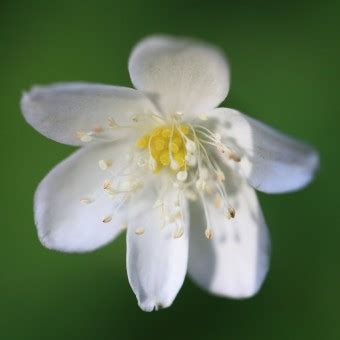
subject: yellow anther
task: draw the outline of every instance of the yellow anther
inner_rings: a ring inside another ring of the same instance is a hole
[[[161,134],[161,136],[165,138],[169,138],[171,135],[171,129],[169,128],[163,128]]]
[[[170,164],[170,162],[169,151],[167,150],[162,152],[159,158],[160,163],[164,166],[166,166]]]
[[[187,135],[189,133],[190,129],[188,126],[183,124],[183,125],[180,126],[179,129],[183,134]]]
[[[179,167],[183,167],[185,163],[185,153],[183,149],[182,150],[178,152],[178,153],[174,155],[174,159],[175,159],[179,166]]]
[[[156,139],[154,140],[156,141],[152,141],[152,145],[153,145],[156,151],[160,151],[164,150],[164,149],[166,146],[166,140],[162,138],[158,138]]]
[[[151,133],[151,137],[155,137],[159,135],[160,135],[161,131],[162,133],[162,128],[158,127],[156,128],[154,128]]]
[[[142,149],[147,149],[148,153],[148,157],[153,159],[153,166],[149,168],[155,173],[159,172],[163,168],[168,166],[177,172],[185,169],[187,150],[186,144],[191,140],[189,136],[184,139],[183,133],[187,135],[191,132],[189,126],[183,124],[179,126],[169,125],[154,128],[148,133],[140,137],[135,143],[137,148]],[[172,163],[176,163],[176,167],[171,166]]]
[[[176,154],[177,153],[179,152],[179,146],[175,143],[171,143],[171,151]]]
[[[141,149],[146,148],[148,145],[149,140],[149,136],[147,134],[143,136],[136,141],[136,146]]]
[[[180,136],[176,134],[172,139],[173,142],[180,147],[183,145],[183,140],[181,136],[180,138]]]

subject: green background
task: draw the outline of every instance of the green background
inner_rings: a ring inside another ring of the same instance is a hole
[[[0,339],[138,339],[147,338],[170,339],[176,338],[201,339],[340,339],[340,277],[339,160],[337,147],[339,139],[339,70],[340,66],[339,27],[340,1],[252,1],[163,1],[157,0],[129,1],[2,1],[0,5],[0,133],[1,163],[0,220],[1,224],[0,253]],[[218,45],[228,54],[232,68],[232,88],[225,105],[237,108],[269,124],[315,145],[321,154],[321,169],[315,182],[306,189],[297,193],[282,195],[259,195],[271,234],[273,246],[271,269],[260,293],[252,299],[240,301],[211,297],[187,280],[171,308],[159,312],[145,313],[139,309],[126,277],[124,234],[112,244],[93,253],[78,255],[57,253],[43,248],[38,241],[33,220],[32,197],[38,183],[53,166],[71,153],[73,149],[44,138],[25,123],[18,107],[22,91],[37,83],[46,84],[58,81],[82,80],[131,86],[126,65],[130,50],[137,41],[146,35],[158,32],[194,36]]]

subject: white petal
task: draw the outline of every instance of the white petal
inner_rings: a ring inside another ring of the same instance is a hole
[[[164,214],[161,206],[154,204],[157,198],[148,188],[148,192],[141,195],[144,199],[136,209],[138,210],[138,217],[129,222],[127,236],[127,270],[130,284],[137,298],[139,306],[145,311],[151,311],[154,309],[165,308],[171,305],[183,283],[186,274],[188,253],[188,220],[185,202],[181,203],[181,209],[184,216],[182,222],[183,236],[172,221],[168,222],[163,226],[164,220]],[[165,208],[171,210],[176,196],[174,192],[169,192],[165,200]],[[178,239],[173,237],[177,230]]]
[[[217,49],[207,44],[187,39],[182,39],[165,36],[152,36],[141,41],[133,50],[129,62],[129,69],[131,80],[136,88],[148,93],[157,102],[164,114],[171,114],[179,111],[185,114],[200,114],[207,110],[214,108],[224,100],[229,90],[229,68],[223,54]]]
[[[122,145],[104,144],[94,144],[79,150],[55,167],[43,180],[38,187],[35,197],[35,218],[39,238],[43,245],[49,248],[69,252],[81,252],[93,250],[109,242],[121,231],[121,227],[124,222],[124,214],[117,210],[125,202],[122,194],[111,200],[103,190],[103,181],[108,177],[108,173],[99,168],[98,162],[103,159],[113,159],[112,169],[116,166],[115,159],[121,156],[126,150]],[[106,223],[102,222],[105,218]]]
[[[242,179],[234,174],[226,174],[227,190],[231,204],[236,210],[235,218],[227,220],[222,212],[209,203],[209,210],[211,215],[213,236],[211,240],[207,240],[204,235],[203,217],[201,210],[197,209],[191,215],[193,220],[190,232],[190,247],[188,271],[193,280],[201,286],[214,294],[236,298],[243,298],[252,296],[258,291],[266,275],[269,264],[269,254],[270,242],[266,225],[254,190]]]
[[[253,187],[258,190],[269,193],[279,193],[297,190],[305,186],[312,180],[319,165],[319,156],[315,149],[303,143],[285,135],[235,110],[220,108],[212,111],[208,116],[215,117],[217,122],[217,131],[222,137],[223,142],[241,157],[241,162],[235,162],[224,156],[224,161],[230,166],[240,171],[248,180]]]
[[[108,128],[108,118],[111,117],[117,120],[121,124],[128,123],[132,115],[144,113],[155,112],[155,108],[149,99],[144,96],[141,92],[128,88],[97,84],[77,83],[71,83],[69,84],[57,84],[49,86],[41,86],[33,87],[32,90],[24,94],[21,101],[21,108],[27,122],[41,133],[47,137],[62,143],[73,145],[81,145],[82,143],[77,136],[78,131],[88,132],[97,127]]]

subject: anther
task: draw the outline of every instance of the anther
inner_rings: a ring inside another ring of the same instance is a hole
[[[229,156],[229,160],[230,159],[236,162],[240,162],[241,160],[241,159],[237,154],[233,153],[232,152]]]
[[[112,221],[112,217],[108,215],[106,215],[102,220],[103,223],[108,223]]]
[[[159,199],[157,200],[156,200],[153,206],[153,208],[157,208],[163,206],[163,201]]]
[[[183,219],[183,216],[181,211],[180,210],[176,212],[175,212],[173,216],[175,220],[179,220]]]
[[[87,133],[83,131],[78,131],[76,134],[78,139],[81,141],[86,143],[87,142],[91,142],[93,139],[91,135],[92,135],[92,132],[87,132]]]
[[[220,194],[216,194],[214,202],[214,206],[217,210],[218,209],[221,207],[222,199],[221,195]]]
[[[197,162],[197,160],[194,154],[190,153],[188,153],[185,158],[186,162],[189,166],[195,166]]]
[[[98,163],[98,164],[100,168],[100,169],[105,170],[106,170],[112,165],[112,161],[110,160],[100,160]]]
[[[173,236],[174,239],[178,239],[182,237],[184,233],[184,229],[181,227],[177,227],[173,232],[172,236]]]
[[[205,180],[207,180],[209,177],[209,172],[207,168],[204,167],[200,169],[200,179]]]
[[[145,229],[141,227],[140,228],[136,228],[135,230],[135,234],[138,235],[143,235],[145,231]]]
[[[220,170],[218,170],[216,176],[217,176],[217,180],[220,182],[221,182],[225,181],[225,177],[224,173]]]
[[[208,116],[205,114],[200,114],[199,117],[199,119],[203,121],[207,121],[208,120]]]
[[[185,144],[186,146],[186,150],[191,153],[195,152],[196,150],[196,146],[194,142],[190,140],[187,140]]]
[[[178,180],[182,182],[186,181],[186,180],[188,176],[188,175],[187,171],[179,171],[176,176],[177,180]]]
[[[229,207],[225,213],[225,217],[228,219],[235,218],[236,212],[234,208],[233,207]]]
[[[107,179],[107,180],[104,181],[103,186],[104,190],[107,190],[112,188],[112,183],[111,181]]]
[[[216,147],[217,147],[218,151],[227,156],[228,158],[228,159],[232,160],[236,162],[240,162],[241,160],[241,159],[236,153],[232,151],[224,145],[222,143],[218,143]]]
[[[83,198],[79,201],[83,204],[89,204],[93,202],[93,200],[89,198]]]
[[[234,218],[236,214],[236,212],[234,208],[233,207],[229,207],[228,210],[231,217],[232,218]]]
[[[149,162],[149,166],[150,170],[154,170],[152,171],[156,170],[157,166],[157,161],[152,157],[150,157]]]
[[[207,227],[205,230],[205,237],[209,240],[211,240],[213,237],[213,232],[211,228]]]
[[[177,161],[173,160],[172,160],[170,164],[171,169],[174,170],[178,170],[180,166],[179,165]]]
[[[107,119],[107,123],[110,128],[113,129],[118,127],[118,125],[115,120],[111,117],[108,117]]]
[[[133,179],[124,181],[119,184],[119,190],[124,192],[128,192],[135,191],[143,186],[143,182],[137,178]]]
[[[137,115],[133,115],[131,118],[133,122],[137,123],[138,121],[139,120]]]
[[[94,126],[91,131],[94,133],[98,133],[103,132],[103,128],[101,126],[97,125],[98,126]]]
[[[137,160],[137,165],[140,167],[146,167],[144,166],[148,163],[147,162],[143,157],[139,157]]]

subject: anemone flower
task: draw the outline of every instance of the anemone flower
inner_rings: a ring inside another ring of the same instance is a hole
[[[85,252],[94,250],[113,240],[125,229],[127,234],[127,271],[130,284],[142,309],[148,311],[171,305],[183,283],[186,273],[200,286],[214,294],[234,298],[250,297],[259,290],[269,267],[270,240],[264,218],[254,189],[268,193],[280,193],[298,190],[311,181],[318,166],[318,154],[311,147],[287,136],[233,109],[217,107],[228,94],[230,79],[228,64],[220,50],[208,44],[193,40],[154,35],[139,42],[132,52],[128,64],[130,76],[135,89],[116,86],[85,83],[73,83],[34,87],[22,96],[21,107],[26,121],[45,136],[58,142],[81,147],[75,153],[55,167],[41,182],[35,194],[35,221],[41,243],[48,248],[65,252]]]

